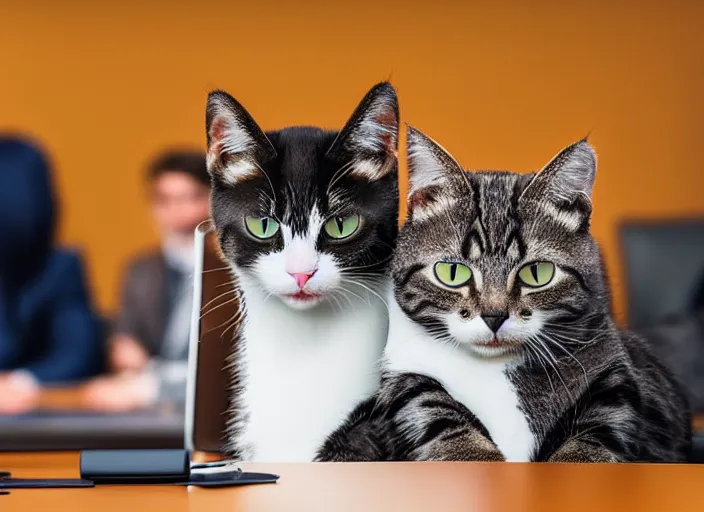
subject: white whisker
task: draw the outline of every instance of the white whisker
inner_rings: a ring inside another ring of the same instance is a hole
[[[557,341],[552,339],[546,334],[543,335],[545,341],[546,340],[554,345],[566,354],[566,355],[577,363],[581,369],[584,375],[585,385],[588,385],[588,378],[587,373],[584,367],[578,359],[565,348]]]
[[[254,164],[266,178],[272,191],[273,197],[270,198],[272,204],[276,202],[275,201],[276,193],[273,185],[267,173],[262,169],[260,165],[255,162],[254,163]]]
[[[368,298],[366,299],[363,297],[340,285],[340,289],[346,293],[354,296],[358,298],[363,302],[369,305],[371,304]],[[352,306],[352,304],[350,301],[350,305]]]
[[[209,302],[202,306],[201,307],[201,311],[202,311],[207,308],[216,301],[230,294],[235,294],[238,292],[235,290],[227,290],[209,301]],[[202,315],[201,318],[202,320]]]
[[[238,297],[236,296],[235,296],[230,299],[222,303],[221,303],[214,307],[206,311],[201,314],[200,319],[201,320],[208,314],[224,306],[237,302]]]
[[[374,290],[370,287],[364,284],[363,284],[361,280],[354,280],[349,278],[345,281],[358,286],[359,286],[365,289],[369,292],[378,297],[380,301],[384,304],[384,305],[388,310],[388,305],[385,299],[378,292]]]
[[[326,193],[329,196],[330,192],[334,185],[348,173],[350,172],[354,163],[354,160],[352,160],[342,166],[336,171],[327,188]]]

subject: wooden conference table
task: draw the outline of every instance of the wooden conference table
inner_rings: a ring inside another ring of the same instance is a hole
[[[277,484],[223,489],[209,489],[149,486],[103,486],[91,489],[14,490],[8,495],[0,495],[0,511],[31,511],[74,512],[98,510],[102,512],[119,511],[131,512],[165,510],[170,512],[225,511],[391,511],[493,511],[514,510],[544,512],[557,511],[699,511],[704,510],[704,465],[592,465],[444,463],[304,464],[245,465],[246,469],[277,473],[282,477]],[[78,452],[36,452],[32,453],[0,453],[0,470],[11,471],[14,477],[78,477]],[[77,407],[76,395],[67,389],[48,393],[43,403],[47,409]],[[704,417],[695,419],[695,426],[704,429]]]
[[[294,464],[250,465],[245,467],[278,473],[281,477],[277,484],[221,489],[207,489],[160,486],[105,486],[89,489],[12,490],[9,495],[0,496],[0,511],[93,512],[127,511],[131,512],[165,510],[170,512],[225,511],[366,511],[496,511],[513,510],[542,512],[559,511],[701,511],[703,506],[704,465],[590,465],[459,463],[373,463],[369,464]],[[77,477],[78,455],[74,453],[0,454],[0,469],[9,470],[17,477]]]

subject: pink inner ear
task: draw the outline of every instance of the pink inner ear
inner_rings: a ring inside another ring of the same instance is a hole
[[[373,122],[390,129],[396,128],[397,124],[396,118],[393,112],[389,110],[384,110],[372,118]],[[384,130],[380,137],[387,150],[387,153],[392,156],[395,155],[395,139],[389,131]]]
[[[418,207],[422,208],[427,206],[434,201],[435,193],[435,187],[430,187],[428,188],[420,189],[414,192],[409,196],[408,203],[408,210],[411,214],[414,209]]]
[[[219,143],[220,143],[224,136],[225,128],[225,121],[220,118],[216,118],[212,123],[210,129],[211,146],[207,150],[211,151],[218,148]],[[219,150],[216,152],[219,153]]]

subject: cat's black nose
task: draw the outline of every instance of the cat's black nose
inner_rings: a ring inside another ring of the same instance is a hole
[[[482,315],[482,318],[488,327],[495,333],[497,332],[506,319],[508,319],[508,314],[502,314],[500,315]]]

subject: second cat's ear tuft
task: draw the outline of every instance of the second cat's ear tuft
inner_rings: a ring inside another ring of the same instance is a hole
[[[350,165],[350,175],[372,180],[380,179],[397,167],[399,112],[398,101],[395,89],[389,82],[383,82],[376,85],[366,94],[349,119],[328,151],[328,155],[344,164]]]
[[[589,219],[591,212],[591,196],[596,174],[596,155],[594,150],[585,138],[568,146],[558,153],[542,170],[538,172],[523,192],[518,203],[524,208],[545,213],[549,212],[560,223],[571,230],[580,229]]]
[[[451,155],[439,144],[418,130],[408,124],[407,129],[407,157],[409,176],[408,207],[409,215],[414,218],[429,216],[442,209],[443,205],[448,206],[447,202],[450,201],[450,194],[444,188],[447,184],[455,180],[463,178],[463,169]],[[467,193],[472,193],[468,188]]]
[[[276,152],[269,140],[250,115],[234,98],[224,91],[214,91],[209,94],[206,109],[207,159],[208,169],[212,177],[232,186],[243,180],[261,173],[261,165],[267,161],[276,157]]]

